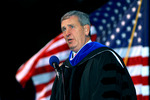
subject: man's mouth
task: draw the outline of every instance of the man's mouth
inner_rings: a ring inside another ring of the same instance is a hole
[[[73,39],[68,39],[68,42],[71,43]]]

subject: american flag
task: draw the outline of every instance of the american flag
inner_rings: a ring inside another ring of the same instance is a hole
[[[90,18],[92,25],[91,29],[92,41],[97,41],[108,46],[112,48],[124,59],[128,46],[128,44],[130,40],[131,31],[135,22],[134,21],[138,6],[140,2],[136,0],[135,1],[131,0],[110,0],[109,2],[102,7],[90,14]],[[49,42],[38,52],[19,68],[16,74],[16,78],[19,83],[24,87],[27,81],[31,78],[32,78],[36,91],[36,100],[49,100],[51,95],[52,90],[52,86],[56,75],[55,74],[54,70],[49,64],[49,60],[50,56],[55,55],[59,58],[60,62],[63,62],[69,55],[70,51],[63,37],[62,33],[53,39]],[[131,48],[127,65],[130,75],[131,75],[136,89],[138,100],[149,100],[149,84],[148,86],[149,69],[148,60],[149,56],[148,37],[148,33],[145,32],[145,28],[143,24],[144,18],[144,7],[142,4],[141,13],[140,11],[137,27],[135,32],[134,37],[133,43]]]
[[[148,5],[146,6],[145,4],[146,0],[142,2],[142,0],[110,0],[107,4],[90,14],[90,17],[92,25],[94,25],[97,31],[97,41],[113,49],[124,59],[125,59],[127,50],[128,50],[128,45],[130,41],[131,43],[131,39],[130,37],[132,33],[133,27],[135,25],[135,21],[136,15],[138,11],[138,7],[142,4],[140,10],[138,14],[138,18],[132,44],[128,58],[127,67],[132,79],[136,89],[136,92],[138,100],[149,100],[149,85],[148,81],[149,75],[149,66],[148,62],[149,56],[148,31],[148,26],[146,23],[148,17],[148,13],[146,7],[148,7]]]

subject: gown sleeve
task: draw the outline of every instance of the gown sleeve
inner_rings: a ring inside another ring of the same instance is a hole
[[[93,60],[92,68],[90,70],[90,78],[89,85],[91,93],[91,100],[136,100],[136,96],[135,91],[133,84],[133,83],[129,74],[125,66],[123,68],[116,58],[111,52],[105,52],[101,55],[96,56]],[[122,60],[121,58],[120,60]]]

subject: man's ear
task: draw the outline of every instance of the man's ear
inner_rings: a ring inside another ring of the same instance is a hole
[[[88,25],[84,25],[84,31],[86,36],[89,36],[90,32],[90,26]]]

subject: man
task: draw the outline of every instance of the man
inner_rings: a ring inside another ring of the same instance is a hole
[[[111,49],[107,47],[106,46],[96,42],[92,42],[90,39],[90,23],[88,15],[82,12],[78,11],[71,11],[67,13],[61,18],[61,28],[65,39],[68,45],[71,50],[69,57],[60,67],[62,69],[60,72],[60,78],[56,78],[53,87],[52,91],[51,100],[136,100],[136,94],[134,86],[130,76],[120,56],[117,54]]]

